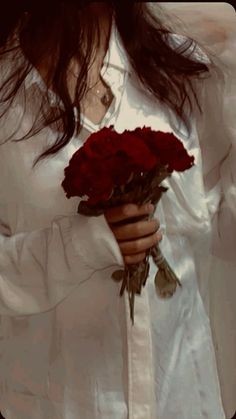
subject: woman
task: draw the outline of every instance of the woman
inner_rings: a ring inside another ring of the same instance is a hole
[[[19,2],[13,9],[11,1],[1,18],[1,158],[0,207],[1,231],[1,349],[1,410],[6,419],[57,419],[127,419],[179,419],[212,418],[225,419],[221,398],[209,321],[200,292],[201,285],[207,276],[212,235],[211,219],[207,202],[217,191],[205,182],[200,145],[195,124],[200,115],[195,89],[199,77],[209,76],[210,61],[189,42],[174,36],[150,12],[146,3],[122,2],[91,3],[79,1],[58,1],[49,4]],[[174,174],[167,183],[169,190],[158,206],[156,215],[165,232],[161,246],[183,285],[170,300],[162,300],[156,295],[153,284],[154,268],[152,264],[146,286],[135,304],[135,326],[130,325],[127,297],[119,299],[119,285],[111,280],[111,272],[125,263],[131,264],[144,259],[147,250],[161,239],[158,220],[131,223],[130,218],[149,215],[153,208],[129,206],[107,211],[105,216],[87,218],[76,214],[78,199],[67,200],[61,187],[64,171],[72,155],[91,133],[106,125],[113,125],[119,131],[145,125],[164,131],[175,130],[190,153],[195,156],[195,166],[184,175]],[[211,200],[215,214],[219,202]],[[127,222],[122,227],[117,223],[122,220]]]

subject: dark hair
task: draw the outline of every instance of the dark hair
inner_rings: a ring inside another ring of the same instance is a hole
[[[6,58],[11,57],[10,66],[6,71],[11,73],[4,76],[0,89],[0,101],[4,113],[11,104],[16,96],[24,87],[25,78],[34,66],[46,60],[48,69],[47,76],[48,83],[64,106],[51,107],[49,101],[49,94],[47,89],[41,100],[37,115],[30,131],[19,140],[29,138],[46,126],[55,124],[61,127],[63,134],[59,134],[56,142],[41,154],[33,165],[43,158],[56,153],[69,142],[75,131],[80,132],[81,128],[79,103],[86,90],[87,84],[87,73],[89,65],[99,42],[99,25],[95,14],[89,11],[89,1],[63,0],[44,2],[19,0],[12,6],[9,0],[0,18],[0,65]],[[159,18],[152,13],[147,3],[122,0],[118,2],[106,2],[108,12],[114,16],[114,20],[131,65],[142,83],[157,99],[167,106],[188,126],[188,122],[184,110],[184,106],[187,101],[191,110],[193,97],[199,106],[192,82],[194,78],[198,78],[200,74],[207,74],[208,69],[207,65],[191,57],[192,43],[190,38],[181,46],[174,48],[169,41],[171,30],[164,26]],[[70,97],[67,84],[67,70],[72,58],[77,58],[80,67],[74,101]],[[78,109],[79,121],[76,125],[74,110],[75,103]]]

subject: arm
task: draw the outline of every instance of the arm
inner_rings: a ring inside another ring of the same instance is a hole
[[[68,217],[58,217],[54,219],[50,227],[26,233],[17,234],[9,237],[0,234],[0,314],[13,316],[34,314],[49,310],[65,298],[77,287],[92,276],[97,269],[104,269],[112,265],[123,265],[122,257],[114,237],[103,216],[97,217],[87,217],[75,215]]]
[[[211,78],[204,81],[201,90],[202,97],[201,100],[203,113],[199,118],[197,127],[202,151],[203,163],[203,172],[209,210],[211,215],[213,228],[213,255],[226,261],[235,262],[236,234],[236,142],[235,131],[236,133],[235,118],[236,101],[235,90],[236,82],[232,72],[225,70],[224,75],[218,71],[213,71]]]
[[[223,402],[227,417],[232,417],[236,407],[235,403],[236,369],[235,357],[236,349],[236,329],[235,324],[236,312],[235,308],[236,282],[236,164],[236,102],[235,59],[235,46],[224,51],[224,57],[228,56],[227,63],[224,59],[225,70],[224,75],[224,80],[207,80],[206,86],[204,90],[203,123],[199,125],[199,138],[201,142],[204,167],[204,177],[209,210],[211,215],[213,236],[211,261],[209,279],[207,283],[209,304],[209,315],[218,368]]]

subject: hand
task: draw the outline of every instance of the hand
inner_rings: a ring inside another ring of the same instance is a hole
[[[154,212],[154,206],[149,204],[138,206],[134,204],[126,204],[121,206],[109,209],[105,211],[104,215],[119,245],[125,264],[134,264],[142,261],[146,258],[146,253],[150,248],[158,243],[162,239],[162,235],[159,230],[160,223],[157,219],[147,220],[139,218],[145,218]]]

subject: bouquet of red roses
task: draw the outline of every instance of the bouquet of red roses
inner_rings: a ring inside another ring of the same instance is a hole
[[[161,186],[161,182],[174,171],[184,171],[192,166],[194,162],[194,157],[189,156],[182,143],[171,133],[157,132],[148,127],[138,128],[132,131],[126,130],[122,133],[118,133],[111,128],[104,128],[90,136],[85,143],[72,157],[64,172],[65,176],[62,185],[68,198],[75,196],[83,198],[78,207],[78,213],[90,216],[97,216],[101,214],[108,208],[128,203],[144,204],[150,201],[155,207],[163,194],[168,189]],[[182,285],[164,257],[158,245],[150,249],[144,261],[131,265],[126,265],[124,270],[114,272],[112,276],[115,281],[122,281],[120,296],[127,289],[129,297],[131,320],[134,321],[134,302],[135,294],[140,294],[149,274],[149,257],[152,257],[158,269],[155,279],[156,288],[158,295],[164,298],[172,297],[178,285]]]

